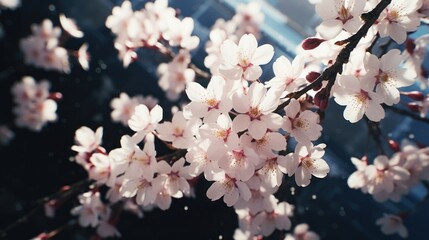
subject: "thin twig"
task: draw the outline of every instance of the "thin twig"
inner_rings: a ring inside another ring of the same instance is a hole
[[[383,107],[386,109],[390,110],[395,113],[402,115],[407,116],[415,120],[425,123],[429,124],[429,119],[427,118],[421,117],[418,115],[414,114],[410,112],[393,106],[389,106],[385,105]]]

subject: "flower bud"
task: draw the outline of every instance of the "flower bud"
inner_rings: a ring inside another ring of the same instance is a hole
[[[408,103],[407,106],[411,111],[416,112],[420,112],[421,108],[421,107],[418,103],[414,102],[410,102],[412,103]]]
[[[304,40],[302,44],[302,48],[305,50],[311,50],[316,48],[322,43],[327,40],[317,38],[308,38]]]
[[[417,91],[413,91],[409,92],[402,92],[400,93],[416,101],[423,101],[425,99],[425,95],[421,92]]]
[[[395,152],[399,152],[400,151],[400,147],[398,143],[395,141],[391,139],[388,140],[388,145],[391,150]]]
[[[314,104],[319,107],[319,108],[321,111],[325,111],[328,105],[328,101],[329,95],[327,96],[324,89],[323,89],[317,93],[314,98]]]
[[[58,101],[62,99],[63,95],[59,92],[53,92],[55,93],[51,93],[48,98],[54,100],[54,101]]]
[[[321,74],[317,72],[312,71],[310,72],[306,75],[306,80],[311,83],[315,81]]]
[[[415,39],[407,39],[405,43],[405,47],[407,52],[411,55],[415,54],[414,53],[415,48],[416,46],[414,40]]]

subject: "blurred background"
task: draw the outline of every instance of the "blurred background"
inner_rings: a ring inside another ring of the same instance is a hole
[[[143,51],[139,53],[139,60],[124,70],[113,45],[114,36],[104,24],[113,7],[121,4],[122,0],[36,0],[22,0],[22,6],[15,10],[1,10],[0,17],[3,33],[0,39],[0,124],[10,124],[15,119],[12,110],[14,105],[10,87],[24,76],[32,76],[37,80],[47,79],[51,84],[51,91],[60,91],[64,97],[58,104],[58,121],[45,126],[40,133],[14,128],[16,137],[9,145],[0,147],[0,229],[3,229],[33,209],[36,201],[57,191],[63,186],[72,184],[86,178],[86,172],[78,165],[70,161],[75,130],[82,126],[87,126],[93,129],[104,126],[103,146],[108,150],[118,147],[121,135],[132,133],[129,129],[110,120],[110,101],[124,91],[131,96],[138,94],[157,96],[160,105],[166,108],[172,105],[165,98],[157,83],[156,66],[165,60],[153,51]],[[397,236],[384,236],[374,222],[384,213],[396,213],[412,210],[415,204],[425,197],[426,191],[423,186],[417,187],[399,203],[378,203],[370,196],[348,188],[346,180],[355,169],[350,160],[351,156],[361,157],[365,153],[367,144],[375,148],[364,122],[351,125],[342,118],[342,108],[332,102],[325,116],[323,136],[320,141],[328,144],[326,159],[331,168],[330,174],[323,180],[314,179],[309,187],[304,188],[296,187],[293,179],[288,179],[276,196],[296,206],[295,215],[292,219],[293,225],[305,222],[324,239],[397,239]],[[146,213],[142,220],[128,213],[123,213],[117,227],[124,239],[231,239],[237,224],[237,218],[232,208],[227,208],[222,201],[212,202],[204,195],[209,185],[206,181],[199,181],[196,186],[196,198],[174,199],[171,207],[168,211],[154,210]],[[19,40],[31,34],[30,25],[49,17],[55,25],[59,25],[58,17],[61,12],[74,19],[85,35],[84,39],[72,39],[65,44],[67,48],[77,50],[83,42],[88,42],[91,59],[89,72],[83,70],[73,61],[70,74],[61,74],[24,65],[23,56],[19,48]],[[296,46],[306,37],[313,35],[319,20],[312,5],[308,1],[260,0],[265,16],[261,42],[271,43],[276,49],[274,59],[282,55],[293,58]],[[182,16],[191,16],[196,22],[195,34],[199,36],[202,43],[194,53],[194,63],[203,69],[204,45],[211,27],[217,18],[231,19],[237,4],[249,1],[227,0],[194,1],[190,0],[169,0],[170,6],[180,9]],[[7,235],[6,239],[28,239],[61,226],[70,219],[70,208],[78,202],[74,199],[58,210],[56,219],[47,219],[42,210],[32,215],[30,219],[14,227]],[[429,129],[425,125],[391,113],[382,124],[382,131],[396,140],[411,138],[424,145],[429,145]],[[410,239],[427,239],[425,231],[429,221],[429,206],[421,205],[406,218],[405,223],[410,233]],[[93,230],[89,228],[72,227],[59,234],[56,239],[88,239]],[[264,79],[269,79],[273,76],[271,64],[264,67]],[[134,9],[142,8],[146,1],[134,0],[133,5]],[[280,239],[281,234],[277,232],[269,239]]]

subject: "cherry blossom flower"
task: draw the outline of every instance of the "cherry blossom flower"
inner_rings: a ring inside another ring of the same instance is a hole
[[[133,97],[128,96],[128,94],[121,92],[118,98],[112,99],[110,105],[113,110],[111,113],[111,117],[114,122],[121,122],[124,126],[128,126],[128,122],[131,117],[134,113],[134,108],[140,104],[146,105],[150,109],[156,106],[159,101],[151,96],[144,97],[141,95],[137,95]]]
[[[72,150],[77,152],[80,153],[90,153],[94,151],[100,146],[102,142],[103,128],[101,127],[97,128],[95,132],[89,128],[85,126],[80,127],[77,131],[76,129],[75,137],[75,141],[77,145],[72,146]]]
[[[275,229],[282,230],[289,230],[291,226],[291,222],[289,218],[293,212],[293,206],[292,206],[286,202],[281,202],[279,203],[277,199],[272,195],[270,198],[269,204],[267,205],[265,210],[259,213],[255,218],[255,224],[259,225],[263,236],[269,236]]]
[[[267,131],[266,133],[261,139],[255,140],[247,133],[244,134],[240,136],[240,141],[243,146],[247,146],[253,148],[256,152],[257,153],[262,156],[271,154],[274,151],[283,151],[286,149],[286,145],[287,145],[285,136],[278,132],[272,131]]]
[[[285,111],[284,124],[282,128],[286,131],[300,143],[305,143],[317,140],[321,135],[322,128],[319,122],[319,115],[309,110],[301,111],[301,106],[298,100],[292,99],[289,104],[285,107]]]
[[[72,36],[76,38],[81,38],[84,36],[83,32],[79,29],[74,20],[71,19],[66,17],[64,14],[60,14],[59,18],[60,22],[61,25],[64,30]]]
[[[33,131],[40,131],[47,122],[52,122],[57,120],[57,116],[56,112],[57,108],[57,103],[53,100],[49,98],[50,94],[49,92],[50,84],[45,80],[40,81],[40,83],[36,83],[35,79],[27,76],[28,77],[23,77],[21,82],[15,84],[12,88],[12,93],[14,96],[14,100],[17,105],[13,110],[16,116],[15,122],[18,127],[25,127]]]
[[[241,36],[245,34],[253,34],[258,39],[260,34],[260,29],[265,17],[260,5],[256,2],[250,2],[247,4],[238,4],[236,8],[236,13],[233,17],[231,21],[237,26],[236,33],[237,36]]]
[[[128,20],[129,19],[130,19],[133,14],[132,6],[130,1],[123,1],[122,5],[119,7],[120,6],[115,6],[112,10],[112,15],[108,16],[105,25],[109,28],[110,28],[113,33],[119,33],[125,29],[127,28]]]
[[[207,154],[209,158],[214,159],[214,158],[219,159],[221,155],[220,152],[223,153],[230,149],[235,148],[239,146],[239,138],[237,133],[232,130],[232,122],[231,118],[227,115],[221,114],[217,119],[216,123],[207,123],[202,125],[199,129],[199,134],[202,139],[207,139],[210,143],[210,144],[207,150]]]
[[[287,163],[287,158],[284,156],[272,153],[267,155],[262,159],[262,163],[258,166],[260,167],[258,171],[257,170],[258,175],[261,179],[268,187],[272,188],[280,186],[282,182],[283,174],[287,174],[287,166],[286,161]]]
[[[247,201],[251,198],[251,193],[248,186],[243,182],[227,175],[224,170],[220,170],[209,179],[209,181],[215,181],[209,188],[206,193],[207,197],[213,201],[217,200],[223,197],[224,202],[230,207],[237,203],[240,197],[241,198]]]
[[[287,93],[293,92],[299,90],[297,89],[307,81],[302,77],[302,73],[304,68],[304,57],[301,55],[297,55],[291,63],[286,57],[282,56],[275,61],[273,65],[273,70],[275,75],[276,76],[266,83],[266,86],[280,88]]]
[[[405,41],[407,36],[407,32],[412,32],[416,30],[420,24],[420,19],[419,15],[417,11],[422,5],[422,0],[412,0],[411,2],[406,0],[396,0],[389,4],[379,17],[379,21],[377,25],[380,37],[385,37],[389,36],[395,41],[399,44],[401,44]]]
[[[159,85],[163,90],[167,92],[167,98],[173,101],[178,99],[181,93],[184,91],[187,84],[195,80],[195,71],[188,67],[188,59],[190,59],[190,55],[188,51],[183,50],[169,63],[163,63],[158,66],[157,70],[159,77],[160,75]]]
[[[339,75],[337,82],[339,87],[334,89],[333,95],[336,101],[339,105],[346,106],[343,114],[344,118],[352,123],[356,123],[358,121],[362,118],[365,113],[369,120],[378,122],[385,117],[385,113],[383,108],[381,105],[384,99],[379,94],[372,91],[372,86],[367,79],[363,79],[359,80],[354,76],[350,75]]]
[[[366,176],[365,171],[368,165],[368,163],[366,159],[361,160],[361,159],[356,158],[352,157],[351,160],[354,165],[357,169],[357,171],[356,171],[350,175],[347,181],[347,183],[350,188],[357,189],[362,188],[367,185],[367,181],[368,181]]]
[[[157,126],[156,130],[160,139],[168,142],[172,142],[173,147],[185,149],[191,146],[194,142],[194,136],[197,132],[200,125],[201,125],[201,121],[198,119],[193,119],[189,120],[185,119],[184,115],[182,111],[179,111],[174,114],[171,122],[166,121],[162,123]]]
[[[109,208],[101,202],[100,198],[100,194],[101,193],[97,192],[90,191],[79,195],[79,201],[80,205],[76,207],[71,210],[72,215],[79,215],[79,221],[78,219],[79,225],[84,227],[89,226],[95,227],[99,224],[101,216],[104,214],[109,214]]]
[[[429,42],[429,33],[414,40],[412,39],[407,39],[406,44],[405,42],[406,47],[402,53],[404,60],[404,66],[409,69],[414,70],[415,73],[420,84],[420,89],[426,89],[429,84],[427,76],[425,76],[423,62],[425,58],[427,51],[427,45]]]
[[[283,164],[286,168],[288,175],[291,176],[295,173],[295,180],[297,185],[303,187],[308,186],[310,183],[311,177],[314,176],[318,178],[322,178],[326,177],[330,169],[328,164],[322,158],[325,152],[324,149],[327,146],[324,144],[319,144],[315,146],[311,143],[304,144],[298,143],[293,154],[288,154],[285,158],[281,159]]]
[[[309,227],[308,224],[304,223],[303,223],[296,226],[295,227],[293,234],[287,234],[284,240],[319,240],[320,238],[317,233],[313,232],[314,231],[309,231]]]
[[[120,191],[123,197],[130,198],[136,196],[136,202],[140,205],[147,206],[154,203],[158,193],[162,187],[161,181],[158,179],[154,179],[150,181],[142,177],[138,177],[131,179],[124,179],[123,183],[120,189]]]
[[[190,149],[189,147],[185,157],[186,161],[190,163],[188,170],[190,176],[195,177],[199,175],[203,172],[206,179],[210,179],[212,175],[213,170],[219,169],[217,162],[213,159],[209,158],[208,153],[208,148],[213,145],[209,139],[204,140],[196,143]]]
[[[54,27],[52,23],[49,19],[45,19],[40,25],[32,24],[32,35],[20,40],[20,47],[24,54],[24,59],[25,63],[46,69],[47,70],[54,70],[66,73],[70,73],[70,67],[68,57],[68,53],[66,49],[58,45],[61,33],[61,29],[58,27]]]
[[[157,167],[159,175],[160,173],[159,179],[162,183],[164,193],[176,198],[180,198],[183,197],[183,194],[188,194],[190,191],[190,186],[186,179],[190,178],[188,172],[187,167],[184,167],[185,159],[181,158],[175,162],[171,167],[167,162],[163,161],[158,162],[158,166]]]
[[[112,171],[110,170],[115,166],[111,166],[114,164],[113,160],[108,157],[107,155],[99,153],[96,153],[92,154],[89,160],[92,165],[90,169],[89,170],[89,176],[90,178],[96,180],[98,183],[103,184],[107,184],[105,185],[111,186],[114,184],[116,176],[112,175]]]
[[[184,107],[184,114],[186,118],[204,118],[203,122],[215,122],[220,114],[227,114],[232,108],[232,100],[228,97],[226,95],[224,91],[225,87],[225,80],[218,76],[213,76],[205,90],[200,84],[193,82],[187,84],[186,89],[186,93],[191,102]]]
[[[384,234],[389,235],[397,233],[398,234],[403,238],[407,238],[408,236],[408,232],[406,228],[403,224],[402,218],[396,215],[387,214],[383,214],[383,217],[378,219],[376,222],[377,225],[380,225],[381,229],[381,230]]]
[[[231,177],[244,182],[250,179],[254,174],[256,167],[259,162],[259,157],[253,149],[247,147],[237,146],[230,149],[227,153],[223,155],[219,158],[218,163],[219,167],[227,173]]]
[[[368,188],[368,193],[372,194],[376,194],[383,191],[387,193],[391,193],[394,189],[396,181],[401,181],[409,179],[410,174],[407,170],[400,166],[395,161],[391,161],[384,155],[379,155],[374,160],[374,165],[370,165],[365,169],[365,173],[368,180],[366,187]]]
[[[196,36],[191,36],[194,27],[194,23],[192,18],[187,17],[182,20],[175,18],[171,18],[168,24],[168,29],[163,33],[163,37],[169,42],[170,46],[179,46],[188,50],[193,50],[198,46],[199,42],[199,38]]]
[[[158,123],[162,120],[163,116],[163,110],[158,104],[149,111],[148,107],[143,104],[139,104],[135,109],[135,111],[128,122],[129,127],[136,132],[132,137],[138,142],[144,139],[147,134],[155,130]]]
[[[363,77],[371,80],[374,84],[376,93],[381,95],[384,101],[387,105],[391,105],[399,103],[400,97],[399,91],[397,88],[409,86],[413,84],[416,76],[414,71],[402,68],[398,68],[398,66],[401,62],[403,58],[399,50],[397,49],[393,49],[384,55],[379,59],[374,55],[367,53],[365,60],[365,67],[368,73]]]
[[[260,66],[268,63],[272,58],[274,54],[274,50],[272,46],[268,44],[263,45],[258,47],[256,37],[251,34],[245,34],[240,39],[238,45],[229,39],[225,41],[221,46],[221,52],[223,59],[223,63],[219,66],[219,71],[228,79],[238,80],[242,78],[252,81],[258,79],[262,74],[262,70]]]
[[[238,94],[233,95],[233,107],[239,113],[234,119],[232,129],[237,132],[241,132],[247,129],[250,136],[257,140],[262,138],[266,134],[267,129],[276,130],[280,128],[282,123],[282,119],[281,116],[273,112],[277,107],[279,103],[279,97],[280,93],[274,89],[269,89],[268,92],[262,83],[254,82],[249,88],[248,94],[244,95]]]
[[[348,32],[352,34],[356,32],[362,24],[360,17],[364,9],[366,1],[362,0],[322,0],[316,4],[316,10],[317,14],[321,17],[323,21],[315,30],[325,39],[331,39],[337,36],[343,29]]]

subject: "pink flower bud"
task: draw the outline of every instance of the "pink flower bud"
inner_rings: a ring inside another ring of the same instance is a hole
[[[395,141],[391,139],[389,139],[388,142],[388,144],[391,150],[395,152],[399,152],[400,151],[400,147],[399,144]]]
[[[408,103],[407,106],[411,111],[416,112],[420,112],[421,108],[421,107],[418,103],[414,102],[410,103]]]
[[[416,101],[423,101],[425,99],[425,95],[421,92],[417,91],[413,91],[409,92],[402,92],[400,93]]]
[[[405,43],[405,45],[407,52],[411,55],[415,54],[414,53],[414,51],[416,46],[414,40],[415,39],[407,39]]]
[[[312,71],[310,72],[306,75],[306,80],[311,83],[315,81],[321,74],[317,72]]]
[[[49,96],[49,99],[51,99],[55,101],[58,101],[62,99],[63,95],[59,92],[54,92],[53,94],[52,92]]]
[[[318,46],[326,40],[318,38],[308,38],[304,40],[302,44],[302,48],[305,50],[311,50],[318,47]]]
[[[319,108],[321,111],[325,111],[328,105],[328,101],[329,95],[327,96],[324,90],[325,89],[323,89],[316,94],[314,98],[314,104],[319,107]]]

